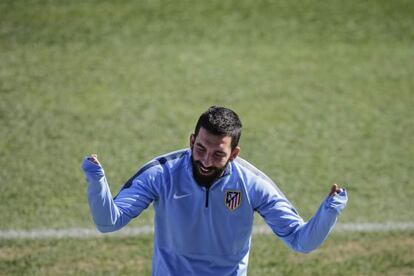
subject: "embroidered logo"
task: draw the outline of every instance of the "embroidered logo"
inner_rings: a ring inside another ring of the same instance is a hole
[[[191,195],[192,194],[183,194],[179,195],[175,193],[174,192],[173,198],[175,199],[179,199],[187,197]]]
[[[226,191],[224,200],[226,205],[228,209],[232,211],[236,209],[240,206],[241,200],[241,192],[239,191]]]

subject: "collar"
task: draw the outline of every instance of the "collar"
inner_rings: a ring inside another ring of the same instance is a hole
[[[231,174],[232,169],[232,165],[233,161],[231,161],[227,164],[222,176],[220,178],[224,177]]]

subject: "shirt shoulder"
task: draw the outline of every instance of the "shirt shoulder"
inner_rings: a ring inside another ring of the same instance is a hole
[[[183,162],[184,159],[189,161],[189,157],[191,153],[189,149],[183,149],[175,151],[156,157],[152,162],[155,165],[161,166],[165,166],[169,169],[173,170],[177,168],[181,168],[184,164],[184,166],[189,162]]]
[[[234,161],[236,167],[241,175],[242,178],[249,190],[252,189],[258,191],[266,191],[272,193],[276,193],[280,197],[285,198],[285,196],[276,183],[269,177],[263,172],[253,165],[241,157],[237,157]]]
[[[175,170],[183,165],[181,161],[189,154],[189,149],[183,149],[177,151],[171,152],[157,157],[148,162],[139,169],[124,185],[124,189],[132,185],[133,181],[139,178],[156,178],[159,176]]]

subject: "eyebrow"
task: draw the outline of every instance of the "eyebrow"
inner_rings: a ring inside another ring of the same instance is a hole
[[[221,155],[227,155],[226,152],[225,152],[221,150],[218,150],[214,152],[217,153]],[[196,146],[203,148],[201,149],[206,149],[205,145],[204,147],[199,141],[198,143],[197,141]]]
[[[196,145],[204,149],[205,149],[205,145],[204,147],[201,143],[197,142]]]

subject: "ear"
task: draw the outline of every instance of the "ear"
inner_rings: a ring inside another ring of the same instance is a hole
[[[191,133],[189,141],[190,145],[190,147],[192,150],[195,142],[195,136],[196,135],[192,134]]]
[[[233,149],[229,160],[232,161],[236,158],[237,158],[240,153],[240,147],[237,146],[235,149]]]

